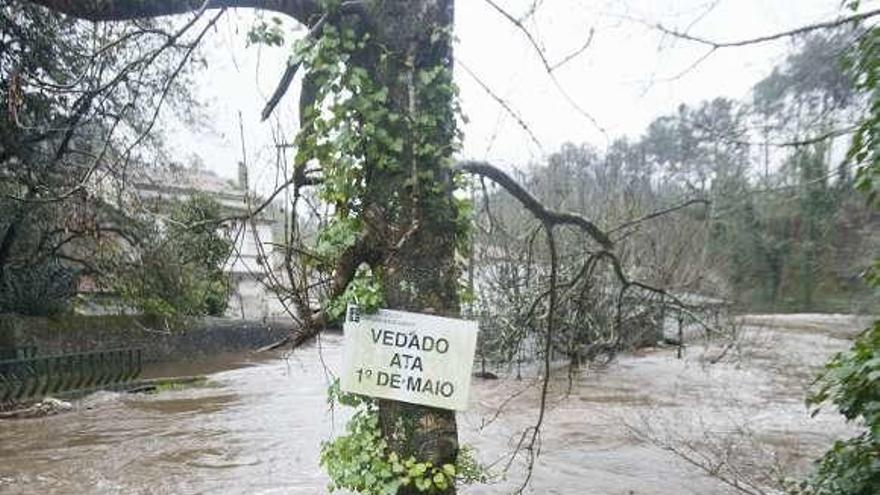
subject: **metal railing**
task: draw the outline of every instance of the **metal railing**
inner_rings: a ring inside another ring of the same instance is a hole
[[[34,357],[37,355],[37,346],[26,346],[24,347],[0,347],[0,361],[7,360],[22,359]]]
[[[46,356],[36,356],[35,351],[26,357],[0,360],[0,404],[41,397],[52,394],[94,390],[124,384],[136,378],[142,370],[142,349],[120,349]]]

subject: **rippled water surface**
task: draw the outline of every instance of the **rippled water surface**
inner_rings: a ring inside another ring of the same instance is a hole
[[[547,418],[529,492],[569,494],[729,494],[725,484],[712,477],[663,446],[691,444],[712,453],[736,439],[730,463],[740,466],[768,465],[772,460],[796,475],[836,436],[846,434],[848,429],[835,415],[823,414],[812,420],[803,407],[804,390],[818,366],[835,350],[842,349],[859,322],[843,317],[798,316],[752,319],[739,343],[725,351],[717,345],[694,345],[679,360],[672,349],[649,350],[620,358],[602,370],[585,370],[572,377],[563,369],[554,378]],[[339,367],[341,336],[325,335],[320,342],[287,356],[226,355],[212,363],[168,366],[151,370],[152,376],[210,373],[208,385],[148,395],[99,393],[78,401],[74,412],[47,418],[0,422],[0,493],[44,494],[99,493],[187,493],[324,494],[327,480],[317,463],[320,442],[340,429],[345,412],[329,412],[326,402],[327,373]],[[459,415],[461,436],[498,475],[491,484],[466,488],[463,493],[508,493],[517,488],[524,474],[525,455],[514,459],[505,477],[501,473],[522,431],[535,421],[539,388],[532,379],[474,382],[471,410]]]

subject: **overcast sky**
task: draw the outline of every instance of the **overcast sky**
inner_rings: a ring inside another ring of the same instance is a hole
[[[483,0],[456,1],[456,80],[460,87],[466,123],[463,155],[469,158],[488,159],[510,168],[540,161],[564,142],[589,143],[602,150],[611,139],[624,135],[638,137],[653,118],[674,110],[681,103],[691,104],[718,96],[748,99],[750,87],[782,60],[791,46],[790,40],[717,51],[692,69],[686,70],[706,53],[706,47],[674,39],[649,26],[659,24],[715,40],[731,41],[790,29],[841,15],[840,0],[539,0],[540,8],[525,24],[545,50],[549,63],[555,64],[585,44],[593,30],[590,47],[554,72],[562,90],[558,89],[524,34]],[[280,77],[290,48],[245,47],[245,35],[257,15],[245,9],[227,14],[206,47],[210,67],[199,76],[197,93],[205,104],[210,128],[194,132],[169,123],[165,127],[178,156],[197,155],[209,169],[231,179],[242,156],[239,114],[244,128],[245,149],[253,183],[265,192],[274,182],[276,157],[272,132],[283,126],[281,139],[290,142],[295,131],[297,91],[290,91],[271,120],[261,124],[259,113]],[[520,115],[540,143],[540,147],[492,97],[463,69],[468,68]],[[526,12],[533,0],[495,0],[517,18]],[[291,38],[304,33],[291,24]],[[877,1],[863,3],[863,9],[876,7]]]

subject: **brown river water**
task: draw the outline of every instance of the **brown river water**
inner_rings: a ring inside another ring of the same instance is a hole
[[[680,360],[673,349],[651,349],[620,357],[602,369],[586,369],[572,377],[563,368],[553,377],[548,410],[528,494],[735,494],[724,481],[707,475],[696,464],[719,461],[722,473],[736,472],[739,479],[758,483],[769,476],[802,474],[833,439],[851,432],[838,416],[825,412],[811,419],[803,404],[804,393],[819,365],[833,352],[843,349],[863,320],[840,316],[749,317],[741,338],[714,364],[722,349],[718,343],[691,345]],[[185,494],[208,493],[255,494],[325,494],[327,479],[317,463],[320,443],[342,429],[346,412],[327,409],[326,386],[341,357],[341,336],[328,334],[317,343],[288,354],[222,356],[208,363],[167,365],[147,371],[152,377],[209,373],[207,385],[149,395],[99,392],[75,402],[74,411],[49,418],[0,421],[0,494]],[[462,441],[476,448],[480,458],[495,476],[488,484],[461,489],[462,494],[512,493],[525,475],[526,456],[518,456],[504,469],[523,430],[533,424],[538,414],[539,381],[511,378],[474,382],[469,410],[458,415]]]

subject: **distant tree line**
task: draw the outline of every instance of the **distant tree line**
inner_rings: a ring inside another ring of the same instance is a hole
[[[706,200],[709,206],[684,208],[671,217],[625,229],[626,263],[646,280],[680,293],[697,293],[725,298],[753,311],[867,311],[872,292],[858,275],[869,265],[880,240],[880,216],[853,193],[854,165],[845,152],[856,121],[866,110],[864,98],[858,94],[841,56],[863,33],[859,28],[815,33],[800,39],[787,59],[753,87],[749,101],[718,98],[693,105],[681,104],[674,113],[656,118],[638,139],[617,138],[603,154],[589,145],[567,144],[549,157],[545,165],[532,165],[521,177],[547,206],[581,213],[609,228],[657,211],[697,199]],[[476,206],[483,226],[479,252],[498,254],[508,242],[502,230],[489,228],[493,218],[511,226],[529,222],[505,193],[489,189],[486,208],[478,198]]]

